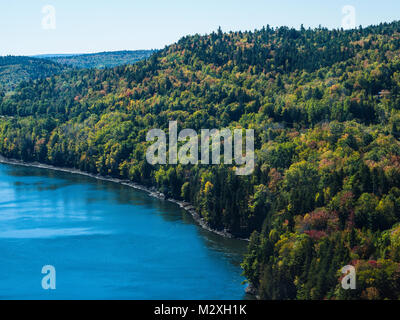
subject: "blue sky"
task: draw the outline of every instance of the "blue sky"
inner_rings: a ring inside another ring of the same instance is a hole
[[[0,54],[27,55],[53,53],[84,53],[106,51],[161,48],[176,41],[184,35],[198,33],[203,34],[211,32],[221,26],[223,31],[238,30],[252,30],[268,24],[275,27],[284,25],[299,28],[302,23],[306,27],[316,27],[320,24],[329,28],[337,28],[341,26],[343,16],[342,9],[344,5],[353,5],[356,10],[356,24],[363,26],[396,20],[400,20],[400,0],[373,1],[369,0],[326,1],[322,0],[200,0],[91,0],[18,0],[8,1],[2,0],[0,4]],[[49,30],[43,29],[42,22],[44,15],[41,9],[47,4],[55,7],[56,28]]]

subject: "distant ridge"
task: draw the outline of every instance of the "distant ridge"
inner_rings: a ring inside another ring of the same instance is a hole
[[[0,56],[0,92],[6,93],[11,92],[23,81],[35,80],[58,74],[73,69],[101,69],[115,67],[121,65],[133,64],[141,60],[147,59],[157,50],[138,50],[134,51],[124,50],[125,51],[103,52],[88,54],[44,54],[32,56]]]
[[[84,54],[48,54],[32,56],[35,58],[51,60],[51,61],[77,68],[92,68],[101,69],[109,67],[113,67],[126,64],[132,64],[149,57],[157,50],[136,50],[134,51],[124,50],[122,51],[104,52]]]
[[[43,59],[49,58],[62,57],[66,57],[77,56],[84,55],[86,54],[74,53],[72,54],[42,54],[29,56],[29,57]]]
[[[23,81],[34,80],[51,76],[65,71],[66,70],[71,68],[60,64],[50,60],[23,56],[0,56],[0,92],[4,92],[6,93],[12,91]]]

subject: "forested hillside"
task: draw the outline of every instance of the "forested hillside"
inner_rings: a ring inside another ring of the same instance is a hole
[[[14,90],[21,81],[35,80],[44,77],[48,77],[59,73],[65,70],[66,67],[52,61],[20,56],[0,56],[0,94]]]
[[[0,56],[0,95],[12,91],[23,81],[35,80],[55,75],[64,72],[69,71],[73,68],[94,68],[101,69],[129,64],[133,64],[141,60],[148,59],[156,50],[139,50],[135,51],[126,51],[106,52],[90,54],[72,55],[43,55],[34,57],[18,56]]]
[[[46,59],[65,65],[77,68],[96,68],[100,69],[122,65],[135,63],[141,60],[146,59],[156,51],[154,50],[138,50],[134,51],[127,51],[105,52],[89,54],[69,55],[42,56]]]
[[[78,70],[23,84],[13,95],[1,99],[0,112],[0,153],[7,157],[77,168],[88,172],[124,178],[149,186],[154,186],[170,197],[191,202],[213,229],[225,229],[237,236],[250,238],[249,251],[243,264],[244,274],[262,299],[400,299],[400,24],[396,22],[350,31],[315,29],[266,28],[253,32],[214,33],[204,36],[189,36],[136,64],[101,70]],[[246,128],[255,130],[256,162],[255,172],[249,176],[236,176],[231,166],[150,166],[146,160],[146,133],[153,128],[168,129],[168,121],[178,120],[179,129]],[[353,264],[357,271],[357,290],[344,291],[340,284],[342,266]]]

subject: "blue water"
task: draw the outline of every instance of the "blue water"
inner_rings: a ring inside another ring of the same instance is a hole
[[[43,169],[0,164],[0,299],[239,299],[244,298],[240,263],[246,244],[238,240],[226,239],[206,231],[197,226],[190,215],[175,204],[150,197],[144,192],[110,182],[97,180],[89,177]],[[47,264],[56,268],[56,290],[46,290],[42,289],[42,268]]]

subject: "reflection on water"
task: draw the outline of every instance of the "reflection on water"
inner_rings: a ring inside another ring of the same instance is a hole
[[[14,230],[0,231],[0,238],[17,239],[23,239],[46,238],[65,237],[83,235],[102,234],[98,232],[87,228],[71,228],[59,229],[51,228],[53,229],[40,228],[28,229]]]
[[[243,299],[244,295],[240,264],[247,244],[243,241],[223,238],[197,226],[190,215],[173,203],[150,197],[145,192],[114,183],[83,176],[43,169],[18,166],[0,165],[0,298],[88,299]],[[47,264],[53,264],[57,270],[57,290],[52,292],[41,290],[41,267]]]

